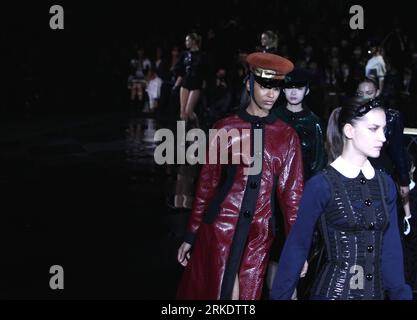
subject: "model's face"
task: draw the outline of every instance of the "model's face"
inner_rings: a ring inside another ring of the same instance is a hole
[[[273,88],[266,88],[262,86],[255,81],[254,84],[254,96],[259,107],[265,111],[270,111],[278,98],[280,93],[280,89],[279,87]],[[249,92],[249,81],[247,81],[247,89]]]
[[[261,37],[261,45],[265,47],[265,46],[270,45],[270,39],[266,34],[262,34]]]
[[[373,84],[368,82],[362,82],[364,83],[360,83],[356,92],[356,95],[367,99],[372,99],[376,97],[377,95],[377,90]]]
[[[288,88],[283,89],[285,96],[289,104],[293,105],[297,105],[301,103],[308,92],[308,90],[306,86],[302,87]]]
[[[384,134],[386,123],[386,118],[384,110],[378,108],[370,111],[357,121],[349,129],[346,124],[344,128],[346,137],[350,138],[354,150],[358,154],[363,156],[375,158],[379,157],[382,146],[386,139]]]
[[[193,40],[190,36],[187,36],[185,40],[185,45],[187,49],[190,49],[192,46],[194,41]]]

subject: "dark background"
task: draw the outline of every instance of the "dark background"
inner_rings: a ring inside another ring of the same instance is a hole
[[[312,38],[330,44],[349,32],[349,6],[362,3],[365,13],[365,29],[362,36],[380,40],[397,25],[414,37],[413,12],[406,2],[398,6],[398,1],[388,6],[379,1],[362,2],[336,1],[180,1],[122,1],[92,2],[88,1],[20,2],[1,6],[1,63],[2,93],[0,107],[0,178],[1,194],[0,235],[1,239],[0,276],[0,299],[172,299],[181,270],[175,260],[175,251],[181,239],[169,236],[173,224],[183,225],[186,217],[167,215],[164,190],[167,183],[164,170],[145,159],[132,164],[126,164],[124,150],[107,146],[99,149],[99,145],[124,139],[127,120],[123,113],[128,109],[126,87],[128,63],[136,44],[151,48],[158,45],[168,48],[175,44],[183,47],[184,35],[192,30],[205,34],[210,27],[216,29],[219,41],[216,52],[218,66],[228,66],[236,49],[250,50],[258,44],[259,33],[268,28],[283,30],[293,21]],[[65,290],[55,292],[49,288],[49,267],[56,264],[63,265],[65,272]],[[49,9],[54,3],[64,7],[65,30],[50,30],[49,25]]]
[[[251,50],[257,45],[260,33],[267,29],[286,30],[289,23],[296,23],[305,34],[329,45],[349,33],[350,5],[362,4],[365,14],[365,29],[360,31],[364,39],[380,41],[397,26],[414,36],[413,17],[409,6],[404,2],[385,4],[379,1],[281,1],[200,1],[196,2],[181,0],[164,2],[156,1],[111,1],[104,3],[72,1],[9,4],[2,9],[1,33],[6,99],[2,109],[12,113],[22,111],[18,94],[23,76],[30,73],[43,101],[34,112],[51,111],[84,111],[121,108],[117,96],[123,94],[119,91],[124,89],[127,64],[133,53],[134,44],[150,49],[158,45],[168,49],[174,44],[184,48],[184,35],[194,29],[204,36],[209,28],[218,29],[219,49],[219,65],[229,65],[233,52],[238,49]],[[51,30],[49,26],[49,7],[54,4],[63,5],[65,16],[65,30]],[[237,21],[237,27],[223,27],[231,21]]]

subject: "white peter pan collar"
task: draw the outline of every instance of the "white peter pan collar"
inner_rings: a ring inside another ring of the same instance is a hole
[[[335,160],[330,164],[330,165],[340,173],[346,177],[349,178],[356,178],[359,174],[361,170],[366,179],[372,179],[375,175],[375,170],[372,166],[368,159],[361,168],[352,164],[347,161],[340,156]]]

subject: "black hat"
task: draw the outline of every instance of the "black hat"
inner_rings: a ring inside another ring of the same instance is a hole
[[[292,72],[288,73],[285,79],[284,84],[284,88],[288,88],[295,87],[297,88],[307,86],[309,85],[311,75],[310,74],[307,70],[299,68],[295,68]]]

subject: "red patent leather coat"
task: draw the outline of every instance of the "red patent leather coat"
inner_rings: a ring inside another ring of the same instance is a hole
[[[268,254],[274,235],[275,225],[274,208],[276,199],[284,215],[285,230],[287,235],[295,220],[303,188],[303,167],[300,143],[296,131],[272,114],[262,118],[250,115],[243,109],[238,114],[218,121],[215,126],[216,129],[238,129],[241,135],[238,139],[229,139],[229,150],[236,140],[244,141],[249,138],[253,142],[253,131],[241,129],[262,129],[262,169],[259,175],[248,175],[244,173],[245,164],[204,164],[201,170],[192,211],[185,240],[193,245],[190,259],[183,273],[177,293],[177,299],[230,299],[236,274],[239,276],[239,299],[260,299],[268,260]],[[250,132],[245,137],[242,131]]]

